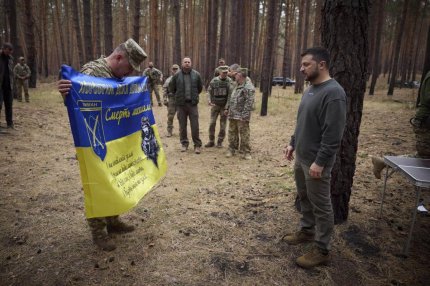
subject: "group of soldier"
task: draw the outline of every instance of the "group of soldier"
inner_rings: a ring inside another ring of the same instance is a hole
[[[13,118],[13,99],[15,98],[20,102],[22,102],[22,91],[24,88],[25,100],[28,104],[29,101],[28,83],[31,73],[30,69],[26,63],[24,57],[20,56],[18,62],[13,68],[13,46],[9,43],[3,43],[0,54],[0,113],[4,102],[7,127],[9,129],[15,129]]]
[[[210,107],[209,142],[204,147],[209,148],[216,146],[220,149],[226,136],[227,118],[229,122],[228,136],[229,144],[226,156],[231,157],[240,152],[245,160],[252,159],[250,152],[250,131],[249,124],[255,98],[255,90],[246,68],[241,68],[237,63],[230,66],[225,65],[225,60],[221,58],[218,62],[218,66],[215,70],[214,76],[207,87],[207,102]],[[182,66],[175,64],[171,68],[171,74],[163,84],[163,102],[167,107],[167,137],[172,137],[174,116],[177,114],[179,125],[179,134],[182,152],[188,151],[189,141],[187,135],[187,123],[189,118],[195,154],[200,154],[202,145],[199,135],[199,115],[198,111],[199,95],[203,88],[203,82],[199,73],[193,69],[190,57],[185,57],[182,62]],[[161,99],[156,85],[162,81],[162,73],[149,62],[148,67],[143,72],[148,78],[152,104],[152,94],[154,91],[159,106],[161,106]],[[216,124],[219,117],[219,131],[217,141],[215,136]]]

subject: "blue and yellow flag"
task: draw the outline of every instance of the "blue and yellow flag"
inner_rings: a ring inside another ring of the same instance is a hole
[[[70,123],[79,163],[84,192],[86,214],[87,218],[111,216],[123,213],[134,207],[145,194],[165,175],[167,166],[165,155],[152,111],[146,77],[129,77],[122,79],[109,79],[89,76],[79,73],[68,66],[63,65],[61,70],[62,78],[71,80],[72,84],[71,92],[66,98],[66,102]]]

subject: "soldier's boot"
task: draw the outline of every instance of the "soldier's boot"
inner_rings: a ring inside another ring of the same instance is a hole
[[[233,156],[234,154],[234,150],[233,150],[229,148],[226,154],[226,158],[227,156],[228,158]]]
[[[218,139],[216,146],[218,148],[222,148],[222,144],[223,140],[221,139],[222,140]]]
[[[88,219],[88,223],[91,231],[93,241],[96,246],[100,249],[104,251],[111,251],[115,249],[116,249],[116,245],[108,235],[105,229],[106,222],[105,224],[104,219],[105,218],[91,218],[93,219]]]
[[[382,171],[386,166],[382,158],[376,157],[372,157],[373,171],[375,177],[379,179],[381,179],[381,173]]]
[[[208,148],[216,146],[215,145],[213,141],[209,141],[206,145],[205,143],[205,147]]]
[[[291,245],[298,245],[298,244],[310,242],[314,240],[314,233],[306,232],[302,230],[301,230],[294,233],[285,235],[282,239],[284,241]]]
[[[167,131],[167,137],[172,137],[172,130],[170,129],[168,130]]]
[[[245,154],[244,152],[243,159],[247,160],[251,160],[252,158],[252,157],[249,152],[246,152]]]
[[[110,233],[126,233],[131,232],[135,230],[135,228],[133,225],[129,225],[121,221],[118,216],[112,216],[114,217],[110,217],[106,218],[107,224],[107,232]]]
[[[324,252],[324,251],[315,246],[310,250],[310,251],[303,255],[297,258],[296,261],[297,265],[298,265],[304,268],[311,268],[320,265],[326,264],[328,263],[330,259],[330,255],[328,252]]]

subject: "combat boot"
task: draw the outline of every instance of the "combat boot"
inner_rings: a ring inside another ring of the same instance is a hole
[[[205,143],[205,147],[208,148],[216,146],[215,145],[213,141],[209,141],[206,145]]]
[[[222,148],[222,141],[220,140],[219,139],[216,145],[217,148]]]
[[[376,157],[372,157],[373,171],[375,177],[379,179],[381,179],[381,173],[382,171],[386,166],[382,158]]]
[[[229,148],[226,154],[226,158],[227,156],[228,158],[233,156],[234,155],[234,151],[230,149]]]
[[[252,155],[251,157],[250,153],[246,152],[248,153],[246,153],[243,155],[243,159],[247,160],[251,160],[252,159]]]
[[[167,137],[172,137],[172,130],[168,130],[167,135]]]
[[[298,257],[296,260],[297,265],[306,269],[314,267],[320,265],[326,264],[328,263],[330,259],[330,255],[328,252],[324,253],[324,251],[315,246],[310,250],[310,251],[302,256]]]
[[[92,235],[94,244],[97,245],[98,248],[104,251],[112,251],[116,249],[116,245],[104,230],[100,231],[92,231]]]
[[[107,224],[107,232],[110,233],[126,233],[131,232],[135,230],[135,228],[133,225],[129,225],[121,221],[118,216],[113,216],[115,217],[110,217],[106,218]]]
[[[282,239],[283,240],[287,242],[288,244],[293,245],[310,242],[314,240],[314,234],[300,230],[294,233],[285,235]]]

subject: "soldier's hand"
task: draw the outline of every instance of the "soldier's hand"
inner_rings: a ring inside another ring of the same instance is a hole
[[[284,156],[288,161],[292,161],[294,158],[294,154],[293,156],[294,151],[294,147],[293,147],[290,145],[286,147],[284,151]]]
[[[70,80],[69,80],[62,79],[57,82],[58,89],[64,100],[66,95],[67,96],[72,86],[71,82]]]

